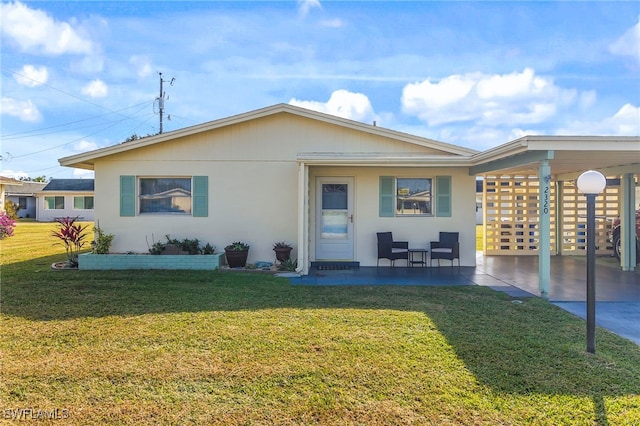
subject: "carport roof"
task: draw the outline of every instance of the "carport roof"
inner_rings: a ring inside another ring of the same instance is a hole
[[[640,173],[640,136],[526,136],[495,148],[473,155],[471,159],[470,175],[488,174],[537,175],[540,160],[548,160],[553,174],[559,179],[571,179],[575,178],[584,171],[589,169],[598,170],[607,175],[618,175],[626,173]]]

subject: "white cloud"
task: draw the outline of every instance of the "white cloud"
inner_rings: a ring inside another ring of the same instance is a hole
[[[479,73],[470,73],[462,75],[453,75],[434,83],[430,79],[417,83],[409,84],[403,89],[402,102],[404,112],[418,117],[431,125],[468,121],[473,121],[481,125],[499,125],[518,126],[524,124],[539,123],[556,114],[558,108],[574,104],[577,94],[575,90],[564,90],[555,85],[552,79],[536,76],[534,70],[527,68],[521,72],[499,75],[490,75]]]
[[[102,81],[97,79],[91,82],[82,88],[81,93],[85,95],[89,96],[93,98],[103,97],[107,96],[108,92],[108,88],[106,84]]]
[[[25,178],[30,176],[25,172],[10,170],[3,170],[0,174],[2,176],[11,178],[16,179],[20,179],[21,177]]]
[[[629,104],[624,104],[613,116],[604,118],[602,121],[576,121],[572,122],[565,128],[558,129],[557,134],[574,135],[600,135],[623,136],[635,136],[640,135],[640,108]]]
[[[350,92],[342,89],[333,92],[330,98],[326,103],[314,101],[304,101],[291,98],[289,104],[353,120],[364,122],[370,122],[374,120],[375,116],[372,106],[367,96],[363,94]]]
[[[140,78],[144,78],[148,76],[152,73],[153,69],[152,70],[151,60],[146,56],[133,55],[129,60],[129,63],[135,67],[137,76]]]
[[[298,11],[300,16],[302,17],[306,17],[311,9],[312,8],[319,8],[321,9],[322,7],[319,0],[298,0]]]
[[[37,68],[32,65],[24,65],[20,74],[15,74],[14,77],[17,82],[22,85],[29,87],[35,87],[42,84],[46,83],[48,80],[48,69],[44,66]]]
[[[2,34],[10,39],[24,51],[31,52],[41,52],[46,54],[57,55],[69,53],[78,54],[90,53],[93,47],[91,41],[83,37],[81,28],[74,28],[75,22],[70,23],[57,21],[41,10],[31,8],[19,2],[0,4],[1,28]]]
[[[7,97],[0,98],[0,114],[8,115],[19,118],[21,121],[32,122],[38,122],[41,118],[41,114],[37,108],[30,100],[22,101]]]
[[[345,25],[344,21],[338,18],[333,18],[335,19],[325,20],[321,21],[321,25],[325,27],[332,28],[339,28],[344,26]]]
[[[613,54],[623,56],[628,56],[635,59],[640,62],[640,16],[638,22],[636,25],[629,29],[619,38],[609,46],[609,51]]]
[[[92,179],[96,176],[95,175],[93,170],[80,169],[74,168],[73,171],[73,176],[74,178],[85,179]]]
[[[76,152],[85,152],[95,150],[99,148],[99,147],[95,142],[91,142],[86,140],[82,140],[74,145],[72,149]]]
[[[541,93],[550,82],[540,77],[536,77],[534,71],[527,67],[522,73],[514,73],[503,75],[495,75],[484,77],[477,82],[477,94],[481,99],[504,98],[511,98],[519,96],[526,96],[530,94],[536,94]]]

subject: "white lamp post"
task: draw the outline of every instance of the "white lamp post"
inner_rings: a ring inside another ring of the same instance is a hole
[[[595,225],[595,197],[602,192],[606,186],[606,178],[598,171],[589,170],[581,174],[577,181],[578,190],[586,196],[587,200],[587,302],[587,351],[591,353],[595,353],[595,236],[596,232]]]

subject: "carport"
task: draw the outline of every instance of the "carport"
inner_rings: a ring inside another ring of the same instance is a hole
[[[607,177],[607,188],[596,199],[597,232],[596,243],[599,254],[611,253],[611,245],[606,238],[613,219],[620,216],[622,256],[619,263],[622,271],[633,272],[636,267],[636,245],[635,226],[636,188],[640,172],[640,137],[578,136],[527,136],[495,148],[473,155],[469,174],[483,177],[483,213],[484,241],[483,254],[488,255],[538,255],[538,288],[542,297],[548,298],[551,278],[551,255],[586,255],[586,199],[576,188],[575,181],[585,170],[597,170]]]

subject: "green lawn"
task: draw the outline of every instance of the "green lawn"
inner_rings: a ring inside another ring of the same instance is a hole
[[[54,225],[19,222],[15,236],[2,242],[1,299],[2,319],[0,398],[4,418],[23,409],[54,411],[68,417],[62,424],[175,424],[268,425],[272,424],[435,425],[640,425],[640,347],[602,329],[597,330],[597,355],[585,352],[585,322],[538,298],[514,302],[507,295],[484,288],[370,287],[290,287],[288,280],[260,274],[172,271],[52,271],[49,264],[65,259],[61,249],[49,235]]]

